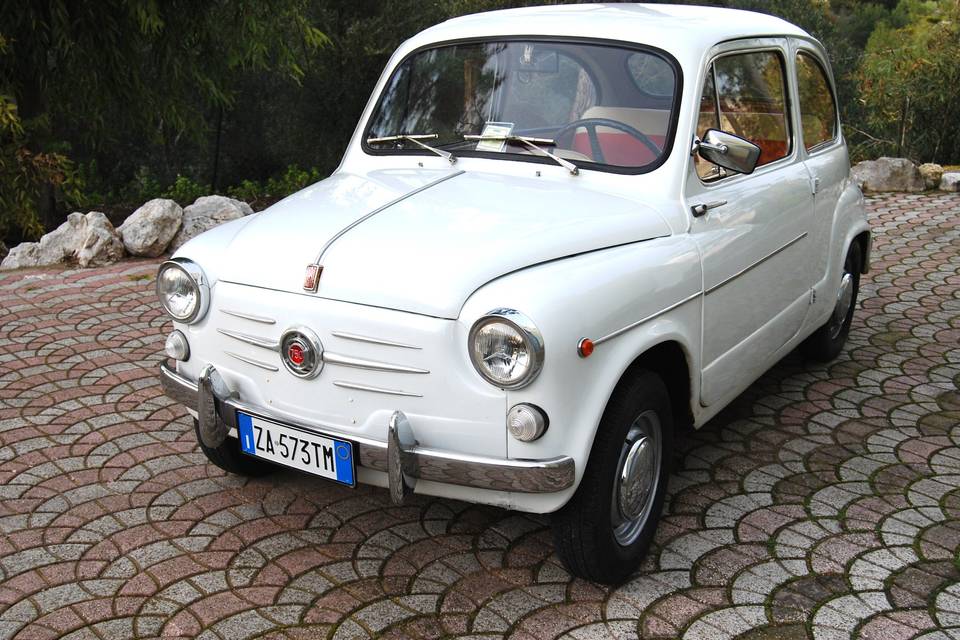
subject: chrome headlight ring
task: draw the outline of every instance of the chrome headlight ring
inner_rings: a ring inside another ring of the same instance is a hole
[[[157,294],[166,313],[179,322],[191,324],[201,320],[206,314],[209,307],[211,297],[208,279],[199,265],[186,258],[174,258],[161,264],[158,270],[156,288]],[[174,306],[172,302],[176,296],[181,297],[177,300],[182,308]],[[193,296],[193,302],[189,301],[189,296]]]
[[[475,322],[469,331],[468,348],[471,362],[481,377],[494,386],[506,389],[518,389],[526,386],[534,381],[542,369],[545,351],[543,337],[532,320],[517,310],[506,308],[499,308],[490,311]],[[516,368],[520,368],[519,374],[512,376]],[[498,375],[497,369],[503,371],[506,375]],[[493,350],[499,344],[499,350]]]

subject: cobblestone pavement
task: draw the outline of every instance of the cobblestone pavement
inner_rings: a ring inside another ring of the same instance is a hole
[[[861,302],[846,352],[826,367],[789,356],[703,430],[680,438],[681,457],[656,543],[642,569],[628,584],[613,590],[570,578],[553,554],[547,519],[445,500],[417,498],[411,507],[391,507],[385,489],[345,489],[288,471],[256,482],[223,475],[199,454],[187,413],[161,395],[155,372],[168,322],[161,316],[152,290],[156,261],[131,262],[96,271],[28,271],[0,274],[0,638],[197,636],[233,640],[248,638],[507,636],[518,639],[635,637],[658,638],[960,638],[960,195],[898,195],[872,200],[870,208],[876,234],[873,273],[864,279]]]

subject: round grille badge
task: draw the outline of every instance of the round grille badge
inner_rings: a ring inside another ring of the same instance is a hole
[[[305,327],[296,327],[287,330],[281,338],[280,345],[281,358],[286,369],[295,376],[308,379],[317,376],[323,368],[323,347],[317,335]]]

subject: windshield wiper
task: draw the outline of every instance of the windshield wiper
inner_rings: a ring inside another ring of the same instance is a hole
[[[468,134],[463,136],[465,140],[476,141],[494,141],[517,142],[524,144],[528,147],[553,160],[558,164],[568,170],[571,175],[578,175],[579,171],[577,166],[570,162],[544,149],[541,145],[556,146],[556,141],[552,139],[531,137],[515,135],[476,135]]]
[[[435,139],[439,138],[438,134],[435,133],[431,134],[401,134],[382,137],[370,138],[366,140],[367,144],[373,144],[403,141],[409,141],[447,160],[452,164],[456,163],[457,159],[452,153],[436,148],[422,142],[420,140]]]

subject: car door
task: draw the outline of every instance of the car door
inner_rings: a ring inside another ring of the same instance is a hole
[[[810,233],[810,259],[813,265],[814,284],[827,277],[831,233],[834,214],[848,174],[849,161],[846,148],[842,142],[835,96],[823,56],[805,43],[794,51],[796,78],[798,120],[806,166],[809,172],[815,204]]]
[[[705,407],[738,392],[771,364],[776,351],[798,332],[806,314],[813,271],[806,260],[811,250],[809,232],[814,203],[808,173],[797,148],[788,82],[788,49],[783,39],[761,39],[729,46],[716,56],[704,74],[697,131],[700,136],[709,128],[717,128],[741,136],[761,146],[757,169],[749,176],[728,172],[694,155],[685,193],[692,217],[690,230],[700,250],[703,269],[703,324],[701,402]],[[706,212],[692,212],[695,205],[706,205]]]

